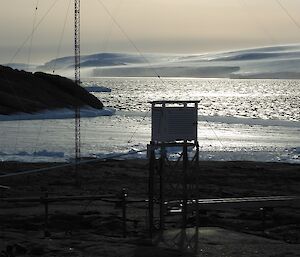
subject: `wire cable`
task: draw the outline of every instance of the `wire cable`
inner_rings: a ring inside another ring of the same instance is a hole
[[[35,25],[33,27],[31,32],[25,39],[13,55],[10,60],[9,63],[12,63],[16,57],[23,48],[28,41],[29,39],[32,42],[33,35],[37,29],[47,16],[50,12],[55,6],[58,1],[59,0],[56,0],[50,7],[43,16],[39,22]],[[9,83],[8,83],[10,86],[16,97],[18,102],[20,102],[22,108],[25,110],[21,100],[16,91],[14,87],[14,86]],[[15,144],[14,152],[16,152],[18,142],[20,127],[20,119],[18,122],[17,133],[16,137]],[[36,8],[35,14],[35,16],[37,11],[39,2],[38,0],[35,6]],[[34,20],[34,24],[35,24],[36,20],[36,17]]]
[[[139,124],[135,126],[134,130],[129,140],[128,139],[128,144],[133,142],[132,141],[132,140],[136,134],[138,129],[140,125],[146,118],[151,110],[149,109],[150,110],[146,111],[142,118],[142,119],[139,123]]]
[[[158,73],[157,71],[145,56],[140,50],[134,42],[129,36],[123,28],[114,17],[110,11],[104,4],[101,0],[97,0],[98,2],[106,12],[111,19],[121,32],[126,38],[130,43],[136,51],[142,58],[158,79],[164,84],[165,84],[161,77]]]
[[[61,168],[72,167],[76,165],[81,165],[86,164],[100,162],[98,161],[110,160],[121,157],[139,153],[146,152],[147,150],[148,149],[144,149],[142,150],[134,151],[130,151],[126,153],[111,155],[113,156],[104,157],[91,160],[81,161],[80,161],[76,163],[69,163],[55,166],[44,168],[37,169],[33,170],[23,171],[17,171],[15,172],[2,175],[0,175],[0,179],[3,178],[11,177],[21,175],[27,175],[37,173],[41,173],[57,169]]]
[[[37,0],[35,7],[34,16],[32,30],[31,35],[32,33],[31,39],[30,37],[29,51],[27,63],[27,71],[29,68],[29,66],[31,58],[31,54],[33,42],[34,33],[35,23],[36,25],[37,14],[39,2],[39,0]]]
[[[69,0],[69,3],[67,9],[66,15],[64,20],[63,29],[62,29],[60,37],[58,46],[56,55],[53,66],[52,73],[55,73],[55,71],[57,63],[57,59],[58,59],[60,55],[61,47],[62,43],[65,30],[68,16],[69,14],[71,2],[73,0]]]
[[[113,31],[112,29],[113,21],[111,18],[109,21],[109,24],[106,29],[105,36],[102,38],[104,39],[102,43],[102,47],[101,48],[103,53],[106,53],[109,45],[111,36],[112,36]],[[122,0],[119,0],[113,12],[116,13],[118,13],[120,9],[121,3],[122,5]],[[99,76],[100,78],[103,72],[103,69],[100,69],[99,74]]]
[[[256,25],[257,29],[261,30],[272,43],[278,43],[278,41],[274,39],[274,38],[271,34],[266,28],[258,15],[254,12],[250,12],[250,10],[249,6],[247,2],[247,0],[239,0],[239,2],[241,6],[247,14],[252,22]]]
[[[29,52],[27,62],[27,70],[29,67],[31,56],[32,47],[35,24],[36,24],[37,13],[39,2],[39,0],[36,1],[35,7],[33,23],[32,30],[30,36]],[[8,83],[10,86],[20,105],[23,110],[25,110],[24,106],[13,85],[10,84],[8,80]],[[17,148],[19,135],[20,127],[20,121],[18,121],[17,126],[17,134],[15,138],[15,142],[14,151],[15,153]],[[10,62],[11,63],[13,60],[10,61]],[[24,42],[23,47],[25,44]],[[28,41],[27,39],[26,43]]]
[[[300,25],[296,20],[291,14],[286,7],[282,4],[280,0],[276,0],[276,1],[279,6],[289,18],[295,26],[299,29],[300,29]]]
[[[213,128],[212,127],[207,119],[205,119],[205,120],[214,134],[217,140],[218,140],[220,144],[224,149],[224,146],[220,139]]]
[[[128,41],[133,47],[136,51],[141,57],[153,73],[154,74],[156,78],[158,78],[160,82],[164,85],[166,85],[166,83],[158,73],[157,71],[134,42],[129,36],[123,28],[118,22],[107,7],[104,4],[101,0],[97,0],[98,2],[102,7],[113,22],[125,37]],[[133,129],[134,131],[132,135],[128,141],[130,143],[137,131],[140,124],[139,124],[136,126],[137,127]],[[149,112],[148,110],[142,120],[143,121],[146,117]],[[169,80],[168,83],[173,86],[170,82]]]
[[[23,48],[28,41],[29,40],[30,40],[33,35],[33,34],[38,28],[48,15],[50,12],[55,6],[59,0],[55,0],[53,3],[40,20],[29,35],[28,35],[19,47],[13,55],[10,60],[9,63],[12,63],[16,57]]]

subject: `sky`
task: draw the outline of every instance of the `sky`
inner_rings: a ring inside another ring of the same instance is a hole
[[[240,49],[263,46],[300,43],[300,0],[295,0],[81,0],[81,54],[105,52],[177,53],[190,54]],[[0,17],[0,30],[1,34],[0,49],[0,63],[21,62],[31,64],[41,63],[55,58],[73,54],[73,0],[1,0]]]

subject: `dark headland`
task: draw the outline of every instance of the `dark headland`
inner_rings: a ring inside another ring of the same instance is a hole
[[[16,113],[33,113],[45,110],[52,110],[62,108],[67,108],[72,109],[77,106],[81,107],[86,106],[98,109],[103,109],[103,104],[97,98],[75,83],[70,79],[56,75],[53,75],[41,72],[37,72],[33,73],[29,72],[21,71],[0,65],[0,114],[4,115],[8,115]]]

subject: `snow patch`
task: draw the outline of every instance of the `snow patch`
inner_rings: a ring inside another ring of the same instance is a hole
[[[217,123],[232,124],[239,124],[253,126],[265,126],[263,127],[272,126],[289,127],[296,128],[300,128],[300,123],[296,121],[276,120],[267,120],[256,118],[258,119],[250,118],[240,118],[236,117],[218,116],[199,116],[198,119],[200,121],[205,121]]]
[[[31,162],[64,162],[68,161],[69,157],[63,152],[50,151],[46,150],[42,150],[40,151],[36,151],[31,153],[26,151],[21,151],[14,153],[10,153],[0,152],[0,160],[5,161],[10,161]]]
[[[74,115],[74,110],[68,109],[58,109],[60,110],[50,111],[45,111],[32,114],[25,113],[21,113],[10,115],[0,115],[0,121],[5,121],[24,120],[33,120],[54,119],[69,119],[74,118],[75,114]],[[115,109],[111,108],[96,109],[92,108],[85,107],[80,109],[80,114],[82,118],[91,117],[107,116],[111,116],[115,114]]]

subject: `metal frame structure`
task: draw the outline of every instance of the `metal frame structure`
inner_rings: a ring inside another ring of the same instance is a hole
[[[199,101],[156,101],[152,103],[152,140],[148,146],[149,166],[148,194],[149,198],[148,208],[149,210],[149,236],[153,239],[158,235],[156,239],[161,243],[165,243],[163,230],[166,229],[168,209],[168,202],[175,199],[179,199],[182,208],[180,226],[180,232],[176,234],[172,240],[172,246],[182,250],[193,250],[197,251],[198,233],[199,224],[198,219],[198,210],[190,212],[188,206],[189,199],[199,199],[198,179],[199,175],[199,145],[197,139],[197,111]],[[190,234],[191,228],[187,234],[189,216],[194,215],[196,212],[196,219],[193,225],[194,233]],[[178,150],[178,155],[175,159],[174,154],[168,153],[168,149],[174,147]],[[181,111],[188,115],[191,114],[191,118],[185,118]],[[176,112],[181,113],[176,121]],[[184,126],[191,133],[185,133]],[[193,148],[194,152],[189,153],[189,148]],[[156,117],[156,112],[161,113],[161,116]],[[173,136],[168,135],[168,131],[172,131]],[[171,113],[172,118],[168,118],[168,113]],[[155,203],[159,203],[157,210]],[[175,126],[169,130],[170,126]],[[165,139],[170,139],[170,141],[165,141]]]

